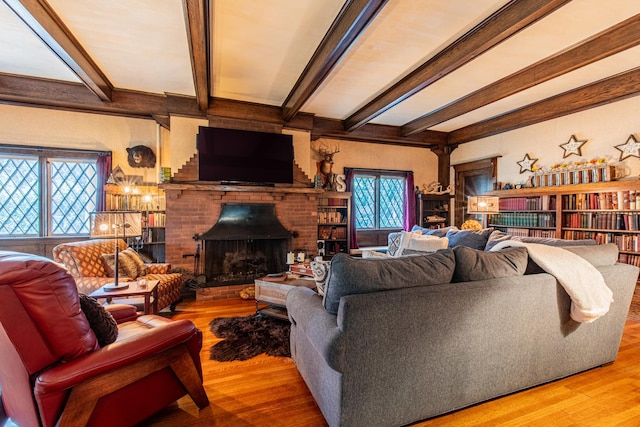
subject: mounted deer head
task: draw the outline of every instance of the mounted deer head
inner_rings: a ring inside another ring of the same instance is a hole
[[[318,163],[318,167],[320,174],[326,176],[332,172],[333,159],[333,155],[340,152],[339,146],[335,146],[332,151],[327,147],[321,145],[317,151],[321,158],[321,159]]]

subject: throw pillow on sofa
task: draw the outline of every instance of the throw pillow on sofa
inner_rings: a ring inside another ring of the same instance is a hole
[[[147,274],[147,268],[143,260],[140,256],[133,248],[128,248],[123,251],[119,254],[128,257],[131,261],[135,263],[137,268],[137,277],[144,276]]]
[[[102,305],[95,299],[83,294],[79,294],[80,307],[96,337],[100,347],[113,343],[118,338],[118,329],[116,321],[110,313],[106,311]]]
[[[439,237],[445,237],[449,230],[456,230],[459,229],[455,226],[450,226],[442,228],[437,228],[435,229],[422,227],[415,224],[410,231],[412,232],[419,231],[424,235],[431,235]]]
[[[331,261],[312,261],[310,265],[316,285],[317,293],[322,296],[324,296],[326,283],[328,279],[330,270]]]
[[[452,249],[446,249],[435,252],[416,256],[382,259],[371,259],[355,258],[341,252],[331,259],[331,273],[325,287],[324,306],[329,313],[337,314],[340,300],[342,296],[403,288],[450,283],[455,266],[455,257]]]
[[[474,281],[505,277],[519,276],[524,275],[527,267],[528,259],[528,253],[525,247],[517,247],[509,248],[494,252],[487,252],[474,249],[464,246],[457,246],[453,248],[456,262],[452,282],[461,282]]]
[[[138,277],[138,267],[134,261],[128,256],[123,256],[120,252],[118,255],[118,273],[119,277],[123,277],[134,278]],[[114,277],[115,257],[114,253],[101,254],[101,256],[105,270],[107,273],[108,277]]]
[[[449,247],[453,247],[461,245],[478,250],[484,250],[489,237],[494,230],[493,227],[481,230],[449,230],[446,235],[449,241]]]
[[[400,245],[395,256],[401,256],[417,252],[434,252],[441,249],[446,249],[448,246],[448,238],[444,237],[439,237],[431,235],[423,235],[409,232],[403,232]]]

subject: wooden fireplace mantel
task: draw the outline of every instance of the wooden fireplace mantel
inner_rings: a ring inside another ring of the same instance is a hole
[[[293,194],[320,194],[324,193],[324,189],[305,187],[283,186],[260,186],[229,184],[219,184],[203,181],[195,182],[176,182],[159,184],[159,187],[167,191],[175,190],[176,191],[183,191],[187,190],[196,191],[240,192],[257,193],[270,193]]]

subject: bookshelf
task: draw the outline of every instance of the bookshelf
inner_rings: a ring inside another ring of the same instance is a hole
[[[416,220],[418,225],[425,228],[443,228],[450,225],[450,219],[449,210],[451,195],[447,194],[443,195],[435,194],[418,194],[416,197]]]
[[[165,253],[166,199],[163,190],[155,186],[125,186],[108,183],[105,187],[106,199],[106,210],[129,210],[141,212],[143,233],[141,239],[130,239],[128,244],[151,262],[165,262]]]
[[[500,197],[500,213],[490,216],[489,225],[508,233],[520,236],[564,238],[562,239],[594,239],[599,243],[615,243],[620,251],[619,261],[640,266],[640,180],[625,180],[586,184],[490,191],[486,194]]]
[[[325,192],[319,196],[318,211],[318,230],[317,234],[318,246],[318,254],[326,260],[331,258],[336,254],[342,252],[349,253],[349,239],[351,203],[351,192]]]

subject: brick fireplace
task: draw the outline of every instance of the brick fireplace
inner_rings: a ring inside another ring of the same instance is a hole
[[[193,254],[198,242],[194,237],[201,235],[211,229],[217,222],[220,216],[223,204],[274,204],[278,221],[295,236],[288,240],[288,250],[304,249],[311,253],[316,252],[318,196],[323,190],[311,188],[311,180],[296,166],[294,173],[294,182],[299,183],[289,186],[264,186],[221,185],[212,183],[197,181],[197,154],[175,175],[171,183],[162,184],[166,197],[166,261],[175,267],[193,271],[193,258],[183,256]],[[201,254],[200,261],[204,259],[206,254]],[[200,273],[204,273],[202,267]]]

